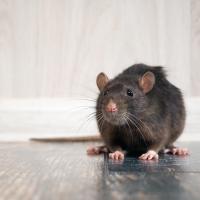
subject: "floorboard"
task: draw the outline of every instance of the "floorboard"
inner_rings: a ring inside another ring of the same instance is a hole
[[[52,143],[30,142],[22,143],[0,143],[0,199],[5,200],[9,199],[16,200],[24,200],[35,199],[49,200],[54,199],[58,200],[67,199],[83,199],[88,200],[93,199],[97,200],[108,199],[136,199],[140,200],[145,199],[150,199],[154,200],[159,199],[174,199],[178,200],[191,199],[199,199],[200,183],[200,151],[198,142],[179,144],[190,149],[191,155],[187,157],[180,157],[169,155],[161,155],[159,162],[144,162],[140,161],[136,158],[128,157],[122,162],[114,162],[108,159],[107,155],[91,157],[86,155],[86,148],[92,143],[77,143],[73,142],[69,143]]]

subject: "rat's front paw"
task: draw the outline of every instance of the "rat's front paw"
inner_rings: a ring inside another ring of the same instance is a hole
[[[153,151],[154,150],[150,150],[144,154],[142,154],[139,158],[139,159],[144,160],[154,160],[152,159],[158,160],[159,156],[158,156],[157,152]]]
[[[120,151],[116,151],[112,153],[109,153],[109,158],[110,158],[114,160],[123,160],[124,158],[124,153]]]

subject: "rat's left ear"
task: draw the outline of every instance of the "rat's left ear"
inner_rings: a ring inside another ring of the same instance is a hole
[[[155,83],[155,75],[151,72],[149,71],[145,73],[139,80],[139,85],[141,89],[142,89],[144,93],[148,93],[153,87]]]

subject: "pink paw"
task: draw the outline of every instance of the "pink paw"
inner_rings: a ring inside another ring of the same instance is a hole
[[[144,154],[142,154],[139,158],[139,159],[144,160],[154,160],[152,159],[158,160],[159,156],[158,155],[155,151],[151,150],[150,150]]]
[[[189,150],[186,148],[182,148],[176,147],[172,149],[171,152],[174,156],[175,155],[184,156],[189,155]]]
[[[100,150],[99,147],[89,147],[87,150],[87,154],[90,155],[99,155],[100,154]]]
[[[110,158],[114,160],[123,160],[124,158],[124,153],[120,151],[116,151],[112,153],[109,153],[109,158]]]

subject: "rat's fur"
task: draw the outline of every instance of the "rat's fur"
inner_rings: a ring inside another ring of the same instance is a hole
[[[151,149],[157,152],[165,148],[170,148],[178,137],[179,137],[183,130],[185,122],[185,109],[181,91],[166,79],[166,75],[162,67],[153,67],[142,64],[135,64],[124,71],[116,77],[108,82],[101,90],[97,100],[96,111],[96,117],[99,130],[106,145],[111,152],[121,149],[125,150],[129,153],[144,153]],[[145,94],[139,84],[142,77],[146,72],[152,72],[155,77],[155,83],[152,89]],[[118,113],[105,113],[105,107],[111,98],[117,105],[118,109]],[[126,93],[127,89],[131,89],[134,95],[129,97]]]

